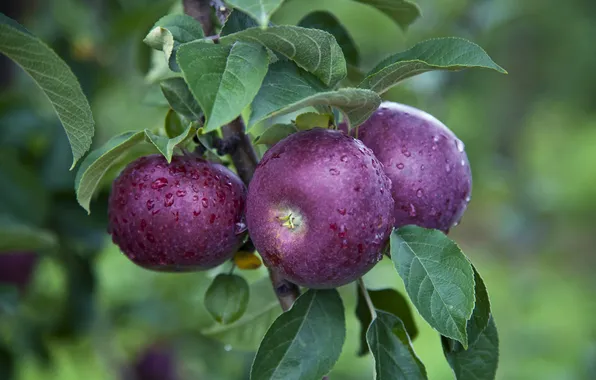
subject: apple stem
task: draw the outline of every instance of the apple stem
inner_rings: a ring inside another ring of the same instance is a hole
[[[245,124],[240,116],[222,128],[223,139],[233,138],[237,139],[237,144],[231,155],[232,160],[239,176],[247,186],[252,178],[254,172],[258,163],[257,155],[252,145],[249,137],[245,132]],[[221,0],[183,0],[184,13],[194,18],[202,24],[205,35],[210,36],[215,35],[215,27],[211,14],[212,5],[222,25],[230,11]],[[277,272],[269,268],[269,274],[275,293],[282,308],[285,311],[289,310],[300,294],[300,290],[298,286],[285,279]],[[219,42],[215,38],[214,43]]]
[[[362,277],[357,280],[357,281],[364,298],[371,313],[372,318],[374,321],[377,317],[377,315],[376,310],[366,287],[362,278]]]

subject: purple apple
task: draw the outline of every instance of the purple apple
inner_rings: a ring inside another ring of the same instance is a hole
[[[390,194],[391,182],[383,172],[379,162],[372,152],[359,141],[338,131],[317,128],[292,134],[268,150],[259,164],[249,186],[246,215],[249,232],[254,244],[267,266],[279,271],[285,278],[300,285],[312,288],[325,288],[341,286],[354,280],[363,275],[379,261],[393,225],[393,201]]]
[[[38,261],[38,255],[32,252],[8,252],[4,253],[0,253],[0,284],[6,284],[13,285],[23,290],[29,283]]]
[[[179,379],[176,368],[175,357],[174,353],[170,348],[163,346],[153,345],[141,352],[138,356],[134,365],[132,380],[175,380]]]
[[[170,165],[162,155],[151,155],[139,159],[129,164],[114,182],[109,201],[109,230],[114,241],[131,261],[145,268],[160,271],[186,271],[207,269],[218,265],[232,257],[245,238],[243,218],[246,188],[237,175],[221,165],[211,163],[195,156],[174,156]]]
[[[441,122],[430,114],[409,106],[391,102],[383,102],[377,111],[363,124],[358,128],[358,138],[371,149],[382,164],[385,172],[392,182],[392,194],[395,201],[394,215],[396,227],[412,224],[427,228],[439,229],[445,232],[458,224],[470,200],[472,179],[469,162],[462,142]]]

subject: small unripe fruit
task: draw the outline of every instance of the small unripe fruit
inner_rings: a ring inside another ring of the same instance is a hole
[[[23,290],[29,283],[38,261],[38,255],[32,252],[8,252],[4,253],[0,253],[0,284],[14,285],[20,289]]]
[[[358,138],[371,149],[384,166],[384,171],[392,182],[392,194],[395,201],[394,217],[396,227],[410,224],[447,231],[459,222],[470,200],[472,182],[470,167],[463,143],[440,121],[427,113],[413,107],[391,102],[383,102],[380,107],[358,130]]]
[[[231,258],[243,242],[246,228],[243,222],[243,210],[245,202],[245,186],[237,175],[221,165],[208,162],[198,157],[174,156],[169,165],[162,155],[151,155],[137,160],[129,164],[114,182],[109,201],[109,230],[114,241],[131,261],[145,268],[160,271],[186,271],[207,269],[218,265]]]
[[[354,280],[366,273],[382,256],[382,252],[393,225],[393,202],[390,192],[391,184],[373,153],[359,141],[338,131],[317,129],[295,133],[281,141],[268,150],[257,168],[250,184],[247,199],[247,223],[252,240],[267,266],[279,271],[285,278],[300,285],[312,288],[324,288],[341,286]]]

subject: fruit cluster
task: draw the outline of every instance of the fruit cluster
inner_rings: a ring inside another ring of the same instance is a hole
[[[292,134],[269,149],[262,158],[247,189],[238,176],[223,166],[190,156],[175,156],[169,165],[161,155],[146,156],[129,164],[114,182],[109,205],[109,230],[114,241],[133,262],[145,268],[166,271],[207,269],[218,265],[231,258],[249,235],[266,265],[278,271],[289,280],[306,287],[326,288],[344,285],[363,275],[381,259],[392,228],[410,224],[447,231],[458,223],[470,199],[471,189],[471,173],[463,143],[439,120],[420,110],[396,103],[386,102],[356,131],[348,132],[344,124],[337,130],[316,128]]]

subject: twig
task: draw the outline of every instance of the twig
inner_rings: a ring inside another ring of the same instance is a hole
[[[240,116],[222,128],[222,132],[224,139],[237,139],[237,144],[231,155],[232,160],[240,177],[247,186],[255,171],[258,161],[256,153],[254,150],[249,137],[245,133],[245,124]],[[226,15],[227,9],[222,9],[223,3],[215,0],[183,0],[184,8],[185,13],[191,16],[197,20],[202,24],[206,36],[214,35],[215,31],[214,25],[211,16],[211,6],[214,6],[217,14],[221,18]],[[298,286],[285,279],[277,272],[269,268],[270,279],[277,297],[282,308],[285,311],[289,310],[300,293]]]
[[[371,299],[367,289],[362,278],[358,278],[358,284],[365,300],[370,311],[373,320],[377,318],[377,314],[373,303]]]

